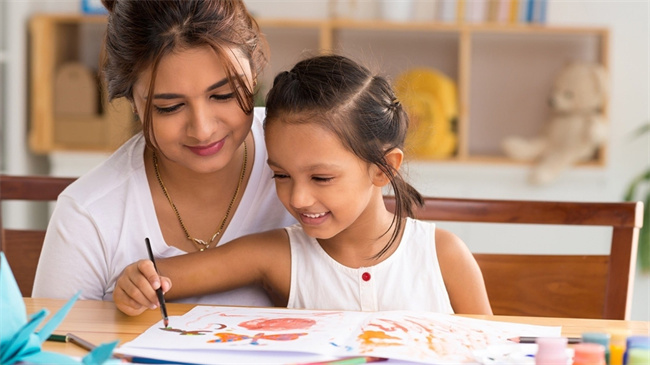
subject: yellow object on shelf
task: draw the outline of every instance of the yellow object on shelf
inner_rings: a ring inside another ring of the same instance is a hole
[[[415,158],[428,159],[438,159],[451,157],[456,151],[458,140],[455,126],[458,116],[458,106],[456,86],[452,80],[436,70],[424,68],[416,68],[402,74],[395,80],[394,87],[398,98],[403,105],[410,119],[410,125],[406,140],[406,154]]]

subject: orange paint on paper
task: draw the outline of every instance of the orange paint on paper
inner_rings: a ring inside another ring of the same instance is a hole
[[[242,335],[231,333],[217,333],[213,335],[217,337],[217,339],[211,340],[207,342],[209,343],[220,343],[233,342],[251,339],[251,337],[247,335]]]
[[[391,336],[382,331],[372,331],[368,330],[363,332],[358,336],[358,340],[360,341],[363,346],[398,346],[402,345],[399,337]],[[397,342],[391,342],[391,340],[397,340]]]
[[[295,340],[303,336],[307,335],[307,333],[274,334],[268,335],[263,333],[259,333],[253,336],[244,335],[231,333],[217,333],[214,335],[218,338],[208,341],[208,343],[224,343],[242,341],[251,339],[250,345],[259,345],[259,340],[286,341],[290,341]]]

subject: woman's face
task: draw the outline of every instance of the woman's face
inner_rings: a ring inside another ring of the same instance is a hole
[[[209,46],[174,51],[161,59],[158,67],[152,99],[152,125],[155,138],[153,142],[165,159],[195,172],[206,173],[217,171],[227,165],[250,131],[253,114],[246,115],[237,102],[235,92],[227,80],[225,64]],[[144,115],[151,77],[151,69],[147,69],[140,76],[134,86],[134,102],[141,121]],[[236,51],[228,52],[230,59],[240,74],[252,85],[252,75],[248,60]]]

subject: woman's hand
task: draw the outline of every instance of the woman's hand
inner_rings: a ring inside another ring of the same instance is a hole
[[[164,294],[171,288],[171,280],[166,277],[159,276],[151,260],[140,260],[125,268],[116,283],[113,295],[113,299],[118,309],[130,316],[139,315],[147,309],[155,309],[160,305],[155,291],[161,286]]]

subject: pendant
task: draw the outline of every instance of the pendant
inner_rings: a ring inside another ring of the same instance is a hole
[[[203,246],[203,248],[201,248],[201,251],[208,248],[210,243],[207,243],[203,240],[195,238],[192,238],[193,241],[197,244]]]
[[[194,241],[197,244],[202,246],[204,246],[199,249],[200,252],[202,252],[210,247],[209,246],[216,238],[216,237],[220,235],[220,231],[217,231],[212,237],[209,242],[206,243],[205,241],[197,238],[194,238],[190,237],[190,239]]]

